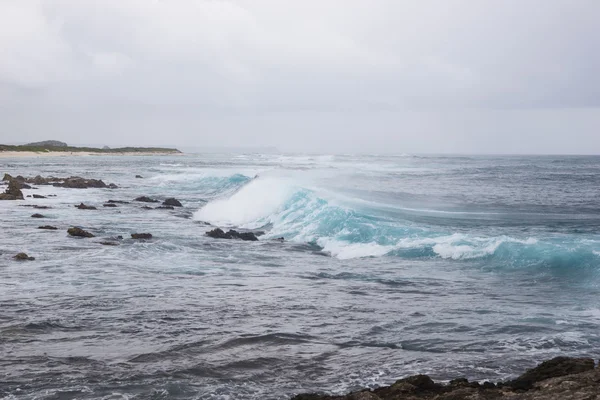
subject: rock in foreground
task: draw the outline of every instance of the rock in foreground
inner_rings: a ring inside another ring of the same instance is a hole
[[[90,238],[95,237],[93,234],[80,228],[76,227],[72,227],[67,230],[67,232],[70,236]]]
[[[301,394],[296,396],[291,400],[493,400],[497,399],[516,400],[577,400],[600,399],[600,368],[594,368],[594,360],[586,358],[578,358],[558,357],[545,362],[530,370],[513,381],[495,384],[488,382],[481,384],[477,382],[470,382],[466,379],[456,379],[447,384],[436,383],[426,375],[417,375],[402,379],[389,386],[383,387],[373,390],[365,390],[341,396],[334,396],[314,394]]]
[[[210,231],[206,233],[206,235],[213,238],[222,239],[238,239],[246,241],[258,241],[258,239],[254,233],[250,232],[245,232],[241,233],[234,230],[230,230],[226,232],[219,228]]]

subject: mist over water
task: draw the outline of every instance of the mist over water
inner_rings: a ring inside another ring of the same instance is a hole
[[[410,373],[428,373],[435,378],[504,379],[556,354],[598,356],[600,312],[597,299],[600,276],[600,157],[483,157],[440,156],[274,155],[249,154],[245,155],[191,155],[179,157],[106,157],[1,159],[2,171],[15,175],[81,175],[119,184],[120,189],[67,189],[41,186],[35,194],[57,194],[55,198],[0,203],[0,306],[0,370],[6,371],[0,380],[0,395],[9,398],[120,398],[285,399],[298,392],[321,390],[336,393],[367,386],[387,384]],[[179,198],[185,207],[175,210],[144,210],[136,203],[91,212],[72,208],[80,202],[99,206],[108,199],[130,200],[141,195]],[[257,243],[215,240],[203,234],[215,226],[266,231]],[[50,205],[45,222],[61,227],[57,232],[40,231],[23,203]],[[120,246],[100,246],[100,238],[150,231],[155,238],[144,243],[125,239]],[[80,240],[66,237],[66,228],[75,225],[91,230],[98,239]],[[36,257],[35,263],[16,263],[9,258],[20,250]]]

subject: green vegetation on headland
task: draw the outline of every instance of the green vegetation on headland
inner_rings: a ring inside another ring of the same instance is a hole
[[[131,147],[111,148],[79,147],[69,146],[65,143],[60,145],[54,141],[49,141],[45,142],[41,142],[24,145],[4,145],[0,144],[0,152],[4,151],[25,152],[78,152],[101,153],[109,154],[114,153],[171,153],[176,154],[182,152],[177,149],[157,147]]]

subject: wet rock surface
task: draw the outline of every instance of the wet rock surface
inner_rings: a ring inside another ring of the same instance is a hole
[[[152,234],[148,233],[132,233],[131,236],[132,239],[150,239],[154,236]]]
[[[96,210],[98,209],[94,206],[90,206],[83,203],[80,204],[75,206],[76,208],[84,210]]]
[[[230,230],[226,232],[219,228],[206,232],[206,236],[218,239],[237,239],[247,241],[258,241],[258,239],[253,232],[239,232],[235,230]]]
[[[39,226],[38,229],[47,230],[57,230],[58,228],[54,226],[46,225],[42,226]]]
[[[22,186],[22,188],[32,188],[27,184],[44,185],[51,185],[57,187],[84,189],[89,188],[117,188],[118,186],[113,183],[107,185],[103,180],[83,178],[78,176],[73,176],[65,178],[49,176],[45,178],[39,175],[32,178],[26,178],[20,175],[13,178],[10,174],[5,174],[3,178],[4,181],[9,181],[13,179],[17,181],[18,185]]]
[[[41,214],[37,213],[33,214],[30,216],[33,218],[45,218],[45,216]]]
[[[163,201],[162,205],[165,206],[178,207],[182,207],[182,203],[178,200],[174,198],[168,198]]]
[[[23,200],[24,198],[19,184],[17,180],[11,177],[6,173],[5,178],[7,174],[9,176],[8,182],[8,186],[5,193],[0,193],[0,200]]]
[[[446,384],[436,383],[428,375],[416,375],[401,379],[391,385],[371,390],[367,389],[345,395],[336,396],[317,394],[299,394],[291,400],[494,400],[498,399],[515,400],[577,400],[600,399],[600,368],[595,368],[594,359],[558,357],[544,362],[520,376],[514,380],[495,384],[491,382],[470,382],[464,378],[455,379]]]
[[[157,203],[160,201],[146,196],[141,196],[136,198],[135,197],[134,201],[150,203]]]
[[[14,256],[13,257],[14,260],[21,261],[32,261],[36,259],[33,257],[28,256],[26,253],[19,253]]]
[[[76,227],[72,227],[67,230],[67,233],[71,236],[76,237],[80,237],[89,238],[96,237],[93,234],[80,228]]]

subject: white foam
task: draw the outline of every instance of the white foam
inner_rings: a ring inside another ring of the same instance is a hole
[[[393,246],[384,246],[373,242],[369,243],[352,243],[344,241],[340,241],[328,238],[321,238],[316,242],[322,247],[324,251],[328,252],[333,256],[339,259],[348,259],[370,257],[378,257],[386,254],[393,250]]]
[[[259,178],[252,181],[243,187],[229,198],[216,200],[209,203],[194,214],[194,219],[209,222],[216,225],[231,226],[243,226],[269,216],[276,213],[293,194],[296,188],[290,182],[282,179],[272,178]]]

